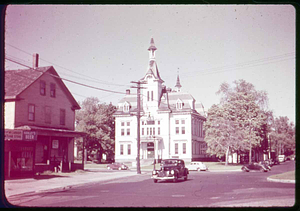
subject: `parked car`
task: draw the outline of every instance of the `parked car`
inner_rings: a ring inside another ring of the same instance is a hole
[[[278,158],[279,162],[285,162],[285,155],[278,155]]]
[[[107,169],[110,170],[116,169],[119,170],[127,170],[128,169],[128,165],[127,167],[124,163],[114,162],[115,163],[109,164],[107,165]]]
[[[264,165],[267,169],[268,167],[269,171],[271,170],[271,166],[272,166],[268,160],[264,160],[266,161],[260,161],[259,164]]]
[[[197,171],[204,171],[208,170],[207,166],[202,162],[191,162],[190,164],[185,167],[187,167],[189,171],[194,171],[192,170]]]
[[[151,179],[152,178],[154,181],[154,183],[157,183],[158,180],[173,180],[173,182],[177,182],[179,178],[183,178],[186,181],[188,177],[189,172],[185,165],[184,161],[180,159],[165,159],[161,161],[161,165],[159,170],[153,170]]]
[[[262,164],[256,163],[253,163],[245,165],[241,168],[244,172],[254,171],[252,170],[256,171],[267,172],[269,171],[269,168]]]

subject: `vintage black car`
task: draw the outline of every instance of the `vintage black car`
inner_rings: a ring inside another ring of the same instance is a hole
[[[244,172],[248,172],[253,170],[255,171],[268,172],[270,170],[266,165],[257,163],[252,163],[250,164],[245,165],[241,168]]]
[[[173,182],[177,182],[179,178],[184,178],[182,179],[187,180],[189,172],[185,165],[184,161],[180,159],[165,159],[161,161],[161,165],[159,170],[153,170],[151,179],[154,179],[154,183],[157,183],[158,180],[173,180]]]

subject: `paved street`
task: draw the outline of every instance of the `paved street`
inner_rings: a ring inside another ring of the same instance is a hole
[[[11,204],[22,206],[57,207],[126,207],[131,206],[138,207],[142,206],[151,207],[218,207],[249,206],[294,206],[295,196],[295,184],[287,183],[277,183],[267,181],[267,177],[273,175],[296,169],[294,161],[289,161],[277,166],[273,166],[272,171],[267,173],[259,172],[190,172],[188,181],[181,181],[174,183],[166,181],[160,182],[155,184],[150,177],[150,173],[121,178],[114,180],[91,183],[64,190],[49,192],[29,194],[25,194],[20,196],[12,196],[8,198]]]

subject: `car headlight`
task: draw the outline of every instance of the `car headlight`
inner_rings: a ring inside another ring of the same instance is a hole
[[[171,174],[174,174],[174,170],[171,170]]]
[[[155,170],[151,173],[154,175],[157,173]]]
[[[126,166],[123,165],[120,167],[124,168]]]

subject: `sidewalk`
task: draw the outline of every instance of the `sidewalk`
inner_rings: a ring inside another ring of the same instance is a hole
[[[4,180],[4,189],[6,198],[14,195],[18,195],[26,193],[33,193],[42,192],[60,189],[64,190],[65,189],[71,188],[75,186],[94,182],[105,181],[127,177],[137,175],[136,171],[102,171],[95,169],[86,169],[81,171],[66,173],[59,173],[47,175],[40,175],[33,178],[18,179]],[[142,174],[146,174],[146,172],[142,172]]]

